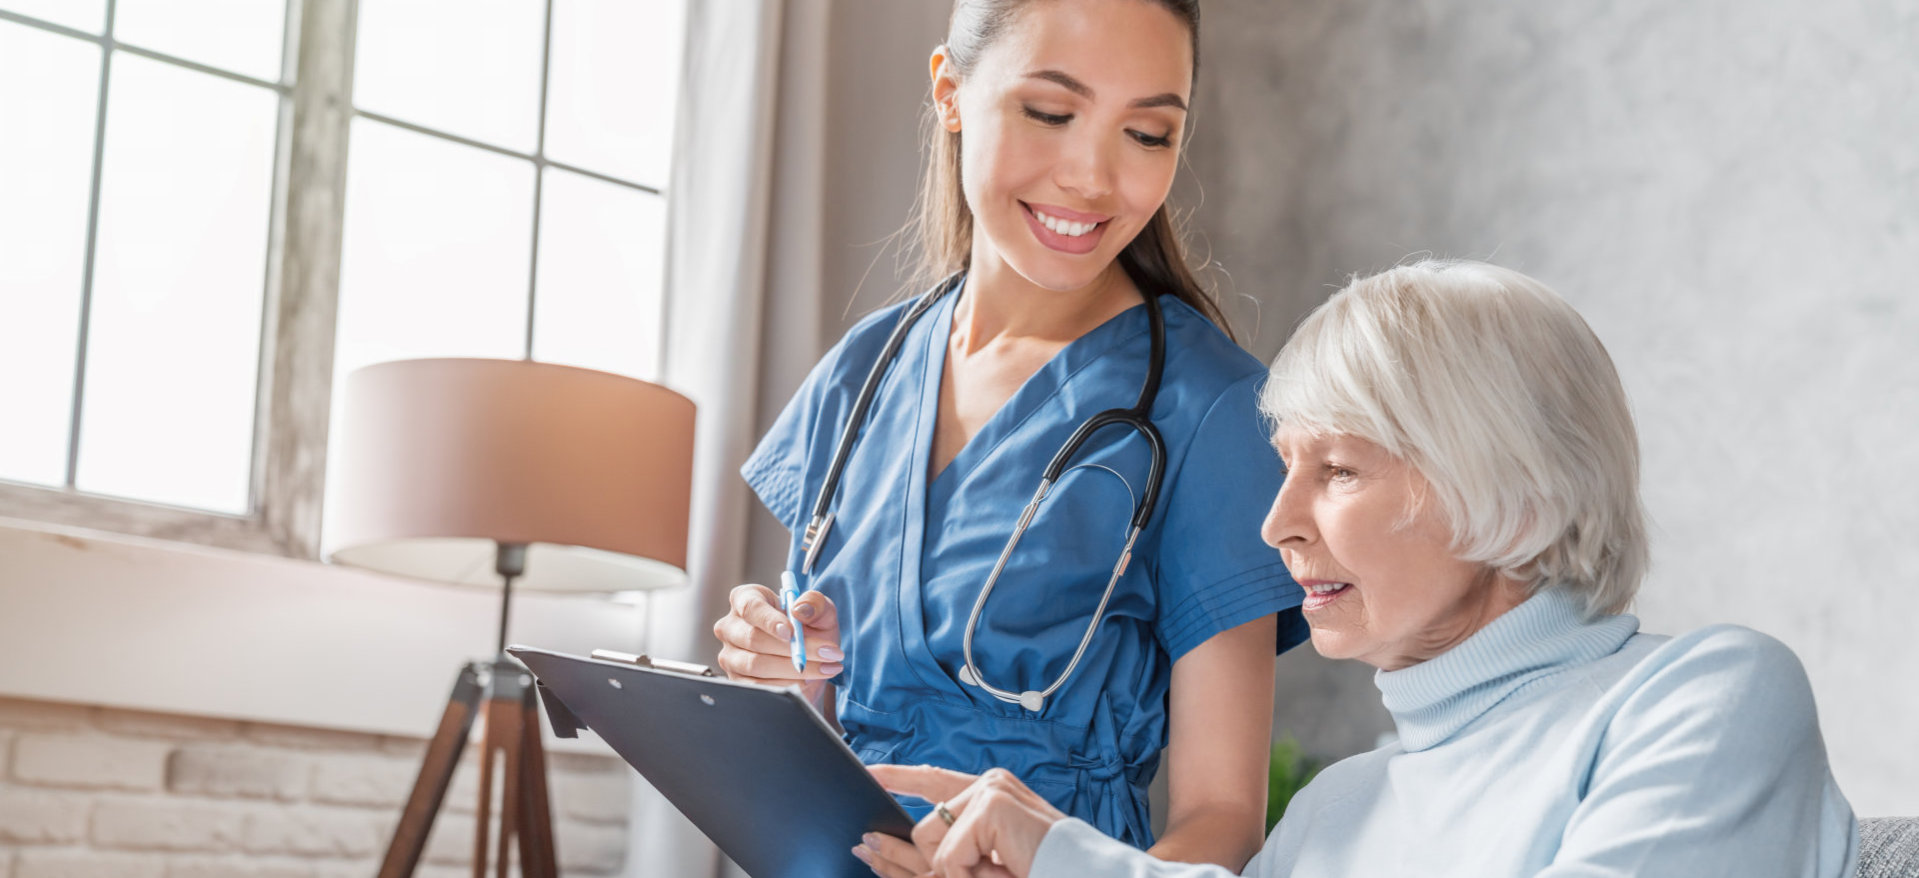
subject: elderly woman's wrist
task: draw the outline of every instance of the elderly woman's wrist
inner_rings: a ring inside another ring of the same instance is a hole
[[[1069,816],[1060,816],[1047,827],[1035,850],[1028,878],[1062,878],[1087,874],[1087,855],[1101,844],[1123,844],[1108,837],[1086,822]],[[1137,856],[1137,850],[1127,849]]]

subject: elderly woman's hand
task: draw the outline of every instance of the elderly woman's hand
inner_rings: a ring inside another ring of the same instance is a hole
[[[1027,876],[1041,842],[1054,824],[1066,816],[1004,769],[993,769],[978,777],[930,766],[872,766],[868,768],[889,791],[916,796],[940,805],[913,830],[913,846],[922,865],[943,878],[994,878]],[[893,856],[903,856],[904,843],[885,837],[876,848],[870,841],[867,846],[894,867],[905,865]],[[889,876],[916,872],[880,872]]]

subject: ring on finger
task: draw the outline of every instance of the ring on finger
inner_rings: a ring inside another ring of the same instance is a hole
[[[943,801],[935,804],[934,814],[940,818],[949,827],[955,824],[956,820],[956,816],[947,807]]]

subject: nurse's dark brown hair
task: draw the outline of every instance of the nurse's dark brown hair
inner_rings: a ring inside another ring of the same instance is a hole
[[[919,255],[916,288],[924,288],[955,272],[969,267],[974,222],[961,185],[961,133],[950,131],[940,124],[936,105],[929,99],[922,126],[927,161],[912,219],[904,231]],[[1146,225],[1118,256],[1118,262],[1144,294],[1159,293],[1176,296],[1232,335],[1222,311],[1189,267],[1180,229],[1167,206],[1163,203]],[[949,63],[960,81],[971,75],[982,53],[1016,22],[1020,9],[1037,0],[956,0],[944,43]],[[1177,15],[1188,26],[1196,82],[1198,69],[1200,9],[1197,0],[1141,0],[1156,3]]]

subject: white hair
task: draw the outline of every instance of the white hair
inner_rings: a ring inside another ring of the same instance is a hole
[[[1371,441],[1419,470],[1443,505],[1458,556],[1538,588],[1562,587],[1583,599],[1588,616],[1623,612],[1633,600],[1649,561],[1640,489],[1637,435],[1623,389],[1606,349],[1574,308],[1550,288],[1516,271],[1472,261],[1425,260],[1352,281],[1307,317],[1279,355],[1262,393],[1261,408],[1276,428],[1305,430],[1308,435],[1348,435]]]

